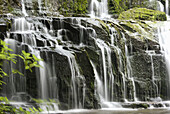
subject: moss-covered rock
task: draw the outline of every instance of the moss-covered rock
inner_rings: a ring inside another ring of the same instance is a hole
[[[165,12],[161,12],[161,11],[154,10],[143,8],[134,8],[123,12],[120,14],[118,19],[123,20],[131,20],[129,19],[138,20],[145,20],[160,21],[166,21],[167,19]]]
[[[148,24],[143,21],[120,21],[119,23],[122,27],[123,30],[127,32],[126,33],[130,36],[132,37],[130,38],[134,38],[139,41],[144,42],[146,39],[149,40],[156,42],[157,42],[157,40],[154,35],[154,32],[156,28],[152,27]]]
[[[88,4],[87,0],[62,0],[64,1],[60,0],[59,2],[60,6],[59,4],[59,9],[58,9],[62,15],[67,16],[76,16],[74,17],[83,16],[84,18],[85,14],[86,13],[87,13]]]

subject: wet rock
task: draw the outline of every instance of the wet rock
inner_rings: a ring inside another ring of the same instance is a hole
[[[138,108],[142,108],[146,109],[149,108],[149,104],[147,103],[130,103],[128,104],[129,103],[121,105],[125,108],[133,108],[137,109]]]
[[[94,86],[95,80],[93,68],[90,62],[90,59],[87,52],[84,50],[80,52],[76,52],[77,61],[80,66],[83,76],[84,74],[86,87],[86,92],[85,92],[86,94],[84,107],[88,109],[95,109],[93,108],[97,109],[99,108],[97,99],[96,98],[94,94],[94,90],[95,90]]]

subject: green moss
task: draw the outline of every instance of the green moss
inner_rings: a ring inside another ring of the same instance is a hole
[[[60,13],[64,15],[65,16],[73,16],[85,14],[87,13],[88,4],[87,0],[62,0],[64,1],[60,1],[60,5],[61,4],[59,9]]]
[[[129,19],[138,20],[144,20],[159,21],[166,21],[167,19],[165,12],[161,12],[161,11],[154,10],[143,8],[134,8],[132,9],[131,9],[127,11],[125,11],[120,14],[118,19],[121,20],[131,20]]]
[[[146,109],[150,106],[148,104],[142,103],[144,104],[140,103],[142,104],[132,104],[131,107],[134,108],[142,108]]]
[[[95,83],[91,82],[91,88],[95,89],[94,88],[94,84]],[[92,94],[92,96],[93,96],[93,95]]]
[[[118,14],[127,9],[127,8],[125,4],[124,0],[108,0],[109,9],[109,13],[114,14]]]
[[[153,34],[154,34],[154,29],[156,28],[152,27],[151,27],[143,21],[132,21],[134,22],[130,21],[121,21],[120,24],[126,32],[127,31],[128,31],[128,35],[132,36],[132,38],[138,39],[138,40],[143,42],[144,41],[146,40],[144,39],[149,39],[153,41],[155,41],[155,38]],[[134,33],[136,34],[137,32],[137,35],[134,35]]]
[[[104,21],[103,21],[99,19],[97,19],[100,23],[100,24],[105,31],[109,34],[109,28]]]

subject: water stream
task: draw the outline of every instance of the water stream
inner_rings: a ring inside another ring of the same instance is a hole
[[[170,55],[170,47],[169,42],[170,44],[169,33],[170,35],[169,28],[170,22],[168,21],[166,22],[164,22],[162,26],[158,28],[159,43],[160,43],[162,53],[163,53],[165,58],[168,74],[169,77],[170,75],[170,69],[169,71],[170,67],[170,59],[169,61]],[[167,78],[167,79],[170,85],[170,77]],[[169,91],[168,93],[168,97],[170,95]],[[169,88],[169,85],[168,86]]]
[[[90,7],[90,17],[92,18],[96,17],[103,18],[110,18],[110,15],[108,13],[108,4],[107,0],[100,0],[102,1],[95,0],[91,0]]]
[[[166,14],[169,15],[169,0],[167,0],[165,1],[166,5],[165,3],[166,9]]]
[[[25,4],[24,0],[21,1],[22,7],[22,12],[24,16],[28,16],[28,15],[25,8]]]

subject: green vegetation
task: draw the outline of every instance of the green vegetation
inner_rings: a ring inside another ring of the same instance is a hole
[[[87,13],[87,6],[88,8],[87,2],[88,4],[87,0],[59,0],[60,4],[59,10],[61,14],[63,14],[65,16],[72,16],[83,15]]]
[[[22,59],[25,64],[25,69],[28,70],[32,71],[31,68],[36,67],[42,67],[37,63],[42,59],[38,59],[35,55],[31,55],[30,53],[27,53],[24,51],[23,50],[21,55],[15,54],[10,53],[13,51],[13,50],[9,48],[8,47],[6,43],[4,41],[0,40],[0,78],[1,78],[0,82],[0,86],[2,86],[2,84],[7,84],[1,80],[4,76],[8,76],[9,75],[5,72],[4,72],[2,68],[4,60],[8,63],[8,61],[13,62],[11,63],[17,64],[17,62],[16,58],[19,57]],[[16,113],[20,114],[21,112],[25,114],[37,113],[42,110],[39,109],[38,111],[35,107],[34,109],[34,107],[29,109],[31,111],[27,111],[21,108],[23,107],[21,107],[18,109],[10,105],[10,104],[7,98],[5,97],[0,97],[0,102],[4,102],[6,103],[1,103],[0,106],[0,113],[3,114],[3,113],[5,114],[5,112]],[[21,72],[16,69],[12,69],[12,73],[15,74],[24,75]]]
[[[0,77],[3,78],[4,76],[8,76],[7,75],[3,70],[2,68],[3,62],[2,60],[6,60],[11,61],[11,62],[16,64],[17,63],[16,58],[19,57],[22,59],[25,64],[25,69],[28,70],[32,71],[31,68],[36,67],[42,67],[38,64],[38,60],[39,61],[42,59],[38,59],[35,55],[31,55],[30,53],[27,53],[24,51],[23,50],[21,55],[15,54],[10,53],[13,51],[13,50],[9,48],[8,47],[6,43],[4,41],[0,40],[0,44],[1,48],[0,53],[0,61],[1,59],[0,66]],[[21,75],[24,75],[21,73],[16,69],[12,69],[12,73],[17,74],[17,73]],[[2,85],[4,83],[1,79],[0,81],[0,85]]]
[[[122,12],[123,11],[127,10],[128,7],[127,7],[125,3],[127,3],[123,0],[108,0],[109,9],[109,13],[112,14],[118,14]]]
[[[108,0],[109,13],[114,15],[118,15],[122,12],[135,7],[140,8],[147,8],[151,9],[149,8],[155,9],[156,9],[155,6],[156,6],[154,1],[153,3],[152,1],[151,5],[152,3],[152,7],[150,6],[150,2],[147,0],[135,0],[131,1],[127,0]],[[154,5],[154,8],[153,7]]]
[[[49,100],[44,99],[46,100],[38,99],[31,99],[34,101],[39,104],[49,105],[47,106],[46,105],[46,110],[49,111],[49,110],[48,106],[53,106],[53,109],[54,107],[53,103],[61,105],[59,104],[60,103],[55,101],[57,100],[51,99],[47,99]],[[40,108],[39,110],[41,110]]]
[[[37,114],[41,111],[43,110],[39,108],[39,109],[34,108],[36,107],[30,108],[28,109],[31,111],[27,111],[22,108],[23,107],[18,108],[18,109],[13,107],[13,106],[10,105],[9,100],[5,97],[0,97],[0,102],[3,102],[1,103],[0,104],[0,113],[2,114],[6,114],[7,111],[8,113],[12,114],[10,113],[15,114],[22,114],[20,113],[27,114]]]
[[[118,19],[123,20],[131,20],[129,19],[138,20],[144,20],[159,21],[166,21],[167,19],[165,12],[161,12],[161,11],[154,10],[143,8],[134,8],[132,9],[131,9],[127,11],[125,11],[120,14]]]

